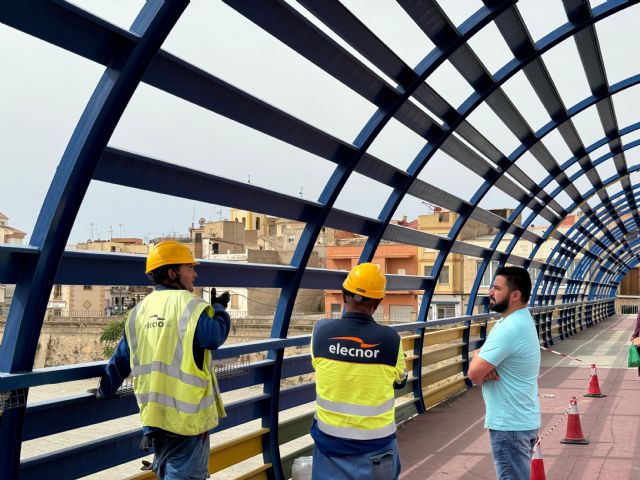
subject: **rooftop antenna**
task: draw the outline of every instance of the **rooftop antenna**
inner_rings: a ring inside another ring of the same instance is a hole
[[[121,223],[118,224],[119,228],[119,237],[122,238],[122,232],[123,228],[125,225]]]
[[[94,232],[95,230],[94,223],[90,223],[89,231],[90,233],[90,238],[92,242],[94,238]]]
[[[303,196],[303,186],[300,186],[299,195],[300,198],[304,197]]]
[[[250,184],[251,184],[251,176],[249,173],[247,183]]]
[[[191,227],[194,228],[195,224],[195,205],[193,208],[192,223]]]
[[[434,213],[436,207],[437,206],[433,204],[425,201],[421,201],[420,203],[426,206],[427,212],[427,214],[431,214]]]
[[[220,206],[216,206],[215,208],[214,206],[214,219],[217,214],[218,221],[222,221],[222,209]]]
[[[113,229],[112,225],[109,225],[108,231],[109,233],[109,237],[112,241],[113,237]]]

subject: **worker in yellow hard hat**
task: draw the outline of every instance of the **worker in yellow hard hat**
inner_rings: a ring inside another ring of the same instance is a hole
[[[211,359],[210,351],[218,348],[227,338],[230,328],[230,318],[225,309],[230,299],[228,291],[217,297],[213,288],[213,306],[193,294],[197,263],[188,247],[176,241],[164,241],[154,246],[147,257],[146,272],[155,285],[155,290],[130,311],[125,322],[125,334],[107,365],[96,393],[97,398],[107,398],[114,395],[126,377],[132,374],[134,391],[139,406],[143,432],[141,447],[145,451],[153,447],[154,455],[152,468],[158,479],[208,479],[209,431],[217,426],[219,418],[226,416]]]
[[[345,311],[341,319],[325,319],[318,321],[314,328],[311,343],[312,364],[316,372],[316,415],[310,431],[315,443],[311,478],[315,480],[345,480],[377,478],[391,480],[399,477],[400,463],[396,439],[394,390],[406,386],[407,373],[400,335],[390,327],[377,324],[373,317],[385,294],[386,279],[376,264],[364,263],[352,269],[343,283],[342,288]]]

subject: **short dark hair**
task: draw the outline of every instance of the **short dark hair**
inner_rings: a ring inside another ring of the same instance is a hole
[[[531,278],[527,270],[521,267],[509,266],[511,267],[502,267],[498,268],[495,275],[505,277],[508,288],[512,291],[516,290],[520,291],[523,302],[527,303],[529,300],[532,288]]]
[[[365,305],[369,304],[373,306],[377,306],[381,301],[381,299],[374,299],[369,297],[365,297],[351,292],[343,288],[342,291],[343,295],[346,297],[352,298],[353,301],[361,305]]]
[[[171,265],[164,265],[157,268],[148,274],[153,283],[157,285],[163,285],[170,284],[173,282],[170,277],[168,272],[172,269],[175,270],[179,270],[181,264],[173,264]]]

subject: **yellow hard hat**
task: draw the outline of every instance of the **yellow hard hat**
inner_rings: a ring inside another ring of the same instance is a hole
[[[382,299],[385,294],[386,279],[378,266],[372,263],[362,263],[352,269],[343,283],[343,288],[348,291],[354,294],[373,299]]]
[[[194,258],[189,248],[185,245],[179,242],[170,240],[161,242],[155,245],[149,252],[146,262],[146,273],[148,274],[157,268],[166,265],[175,265],[186,264],[197,265],[198,263]]]

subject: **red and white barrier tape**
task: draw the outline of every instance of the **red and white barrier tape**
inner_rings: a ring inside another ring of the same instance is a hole
[[[570,355],[555,351],[551,349],[540,346],[540,349],[563,357],[583,363],[589,363],[575,357],[570,356]]]
[[[561,413],[561,416],[555,424],[546,430],[544,434],[538,436],[538,441],[537,439],[536,445],[540,444],[541,440],[547,436],[558,427],[567,416],[570,411],[572,406],[570,405],[565,411]]]

